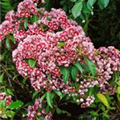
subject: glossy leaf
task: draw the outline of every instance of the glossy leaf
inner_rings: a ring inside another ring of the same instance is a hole
[[[6,41],[6,46],[8,50],[12,50],[11,49],[10,41],[7,37],[6,39],[5,43]]]
[[[72,79],[75,80],[76,80],[77,76],[77,72],[78,72],[77,68],[74,66],[72,66],[71,73]]]
[[[87,6],[89,10],[92,10],[93,5],[95,4],[96,0],[88,0],[87,2]]]
[[[47,92],[46,95],[47,102],[50,107],[53,108],[53,96],[51,92]]]
[[[82,73],[83,73],[83,69],[80,63],[78,62],[74,63],[74,66],[76,66],[78,70]]]
[[[20,108],[23,104],[23,102],[18,100],[14,102],[14,101],[6,108],[10,109],[16,109]]]
[[[70,73],[68,68],[64,67],[60,67],[60,72],[62,73],[63,77],[64,84],[65,82],[66,84],[69,78]]]
[[[103,9],[107,7],[110,1],[111,0],[98,0],[98,4],[101,10],[102,9]]]
[[[28,26],[28,18],[26,18],[24,22],[24,26],[26,30]]]
[[[96,66],[93,62],[86,58],[85,59],[86,61],[89,69],[93,76],[96,76]]]
[[[80,16],[82,10],[83,4],[81,0],[80,0],[76,3],[75,4],[72,9],[72,13],[75,19],[76,18],[79,16]]]

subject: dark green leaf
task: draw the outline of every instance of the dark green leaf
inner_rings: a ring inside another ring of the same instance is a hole
[[[77,76],[77,72],[78,72],[77,68],[74,66],[72,66],[71,73],[72,79],[75,80],[76,80]]]
[[[66,84],[69,78],[70,73],[68,68],[64,67],[60,67],[60,72],[62,73],[63,77],[64,84],[65,82]]]
[[[60,91],[54,90],[54,91],[60,98],[61,99],[62,99],[63,95]]]
[[[41,102],[45,99],[46,95],[46,93],[44,93],[42,97],[40,99]]]
[[[37,91],[35,91],[32,95],[32,99],[36,97],[37,96],[39,92]]]
[[[114,70],[113,77],[113,82],[117,82],[119,78],[119,72],[115,71]]]
[[[76,0],[69,0],[72,2],[76,2]]]
[[[86,58],[85,59],[86,61],[89,69],[93,76],[96,76],[96,66],[93,62]]]
[[[76,3],[75,4],[72,9],[72,13],[75,19],[76,18],[79,16],[80,16],[82,10],[83,4],[81,0],[80,0]]]
[[[98,0],[98,4],[101,10],[102,9],[103,9],[107,7],[110,1],[111,0]]]

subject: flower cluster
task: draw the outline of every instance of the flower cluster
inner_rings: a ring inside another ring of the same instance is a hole
[[[96,54],[94,60],[94,61],[96,64],[96,69],[98,76],[98,81],[100,85],[100,87],[103,93],[107,93],[108,91],[112,94],[114,93],[115,89],[109,84],[109,80],[112,79],[112,75],[113,75],[115,71],[120,72],[120,52],[116,49],[113,47],[111,46],[107,48],[103,47],[102,47],[98,49],[97,48]]]
[[[46,120],[51,119],[52,115],[51,111],[50,113],[49,111],[48,115],[43,107],[42,102],[41,104],[40,99],[36,99],[33,106],[28,106],[27,110],[28,112],[27,116],[27,120],[32,120],[36,117],[35,116],[41,117],[41,116],[45,118],[44,120]]]
[[[3,100],[5,100],[5,104],[8,105],[10,105],[12,100],[11,101],[11,96],[9,95],[10,96],[6,96],[6,93],[0,93],[0,101]]]

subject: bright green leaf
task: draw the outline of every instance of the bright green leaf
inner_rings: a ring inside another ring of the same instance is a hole
[[[13,95],[14,97],[14,94],[12,90],[11,89],[7,89],[6,91],[7,95]]]
[[[120,94],[120,86],[118,86],[116,90],[117,93]]]
[[[17,100],[17,101],[14,102],[14,101],[6,108],[10,109],[17,109],[21,107],[24,103],[21,101]]]
[[[72,9],[72,13],[75,19],[76,18],[79,16],[80,16],[82,9],[83,5],[82,1],[78,1],[77,4],[76,2]]]
[[[106,96],[100,93],[98,93],[97,96],[102,103],[108,108],[110,108],[110,106],[108,102],[106,97],[104,97]]]
[[[32,59],[28,59],[28,63],[31,67],[35,67],[36,63],[36,60]]]
[[[39,18],[38,17],[37,15],[33,15],[32,20],[32,22],[37,22]]]

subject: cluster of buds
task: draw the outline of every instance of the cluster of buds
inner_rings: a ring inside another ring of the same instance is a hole
[[[109,80],[111,79],[113,74],[117,71],[119,74],[120,72],[120,52],[116,49],[113,47],[111,46],[107,48],[103,47],[100,48],[96,50],[96,54],[94,58],[94,62],[96,63],[96,69],[98,77],[98,80],[101,90],[104,94],[108,92],[107,88],[108,90],[108,87],[110,91],[108,91],[112,94],[113,94],[115,89],[109,84]]]
[[[6,93],[2,92],[4,93],[0,93],[0,101],[3,100],[5,100],[5,104],[8,105],[10,105],[12,100],[11,101],[11,96],[9,95],[10,96],[6,96]]]
[[[28,112],[27,116],[27,120],[33,120],[37,115],[38,118],[42,116],[43,118],[44,116],[45,120],[51,119],[52,117],[52,113],[50,112],[49,111],[48,115],[43,107],[41,101],[40,103],[40,99],[36,99],[33,106],[28,106],[27,111]]]

